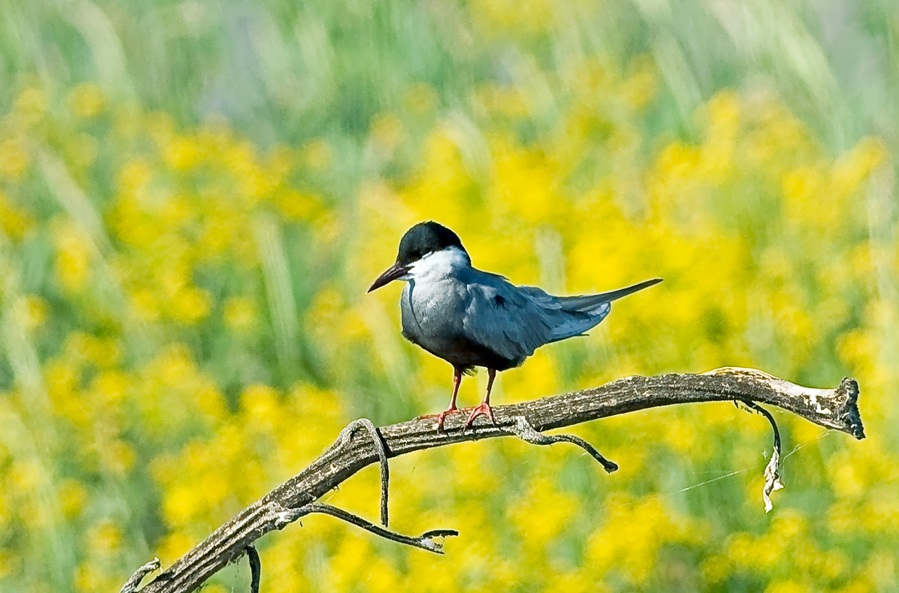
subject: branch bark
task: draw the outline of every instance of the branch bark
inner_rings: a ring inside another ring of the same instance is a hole
[[[415,451],[463,442],[518,434],[521,418],[536,431],[540,432],[645,409],[675,404],[723,401],[757,402],[777,406],[824,427],[841,431],[860,439],[865,438],[857,403],[859,393],[857,382],[846,377],[836,389],[815,389],[802,387],[759,371],[749,369],[725,368],[703,374],[669,374],[649,377],[631,376],[596,388],[493,408],[497,425],[479,424],[467,431],[463,431],[466,415],[457,413],[446,418],[445,432],[437,432],[435,417],[418,418],[378,429],[389,458]],[[241,557],[258,538],[295,520],[298,512],[366,466],[379,461],[379,447],[370,431],[348,431],[306,468],[245,509],[141,589],[144,593],[187,593],[195,590],[223,567]]]

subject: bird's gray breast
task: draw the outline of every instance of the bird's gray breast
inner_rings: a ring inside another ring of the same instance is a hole
[[[459,279],[448,277],[435,282],[426,283],[411,281],[406,284],[401,300],[401,309],[403,336],[420,347],[458,367],[465,369],[475,366],[503,369],[516,365],[520,361],[511,361],[499,355],[487,345],[475,339],[467,329],[465,321],[470,301],[467,285]]]
[[[407,283],[404,289],[401,301],[401,308],[403,335],[412,342],[440,356],[442,351],[449,349],[454,338],[461,332],[465,301],[464,286],[451,279],[445,279],[438,282],[419,283],[413,280]]]

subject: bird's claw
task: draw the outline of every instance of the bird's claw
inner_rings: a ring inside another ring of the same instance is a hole
[[[444,432],[444,422],[446,417],[455,412],[460,411],[460,409],[454,406],[438,414],[427,414],[418,417],[422,419],[435,418],[437,419],[437,428],[438,432]]]
[[[444,425],[446,417],[456,412],[471,410],[470,414],[464,427],[463,432],[472,427],[475,419],[479,416],[487,416],[492,424],[496,426],[496,422],[491,405],[486,401],[473,408],[458,408],[454,405],[439,414],[430,414],[419,416],[420,419],[437,418],[437,429],[438,433],[446,432]]]
[[[496,424],[492,409],[489,403],[483,402],[475,408],[473,408],[466,423],[465,428],[466,430],[472,427],[475,419],[479,416],[483,415],[488,417],[492,424]]]
[[[455,412],[459,411],[459,409],[455,407],[452,407],[440,413],[437,417],[437,432],[445,432],[444,425],[445,418],[449,415]]]

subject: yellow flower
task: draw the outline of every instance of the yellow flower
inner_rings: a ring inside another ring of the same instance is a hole
[[[22,178],[27,171],[31,163],[31,159],[24,141],[11,138],[0,141],[0,178],[4,177],[11,181],[16,181]]]
[[[269,386],[260,384],[255,384],[247,387],[240,396],[242,412],[247,418],[247,420],[262,427],[269,432],[278,424],[283,415],[279,402],[279,394],[275,389]]]
[[[0,230],[7,236],[17,241],[23,239],[28,232],[33,228],[35,222],[31,214],[26,210],[15,205],[11,199],[0,190]]]
[[[63,514],[67,519],[71,519],[81,514],[88,498],[88,492],[83,484],[73,479],[66,479],[58,486],[58,496],[61,510]]]
[[[17,115],[19,115],[26,124],[33,124],[45,114],[46,110],[47,98],[43,91],[37,88],[31,87],[22,91],[15,100],[14,109]]]
[[[166,534],[161,540],[158,549],[158,555],[164,565],[170,564],[182,556],[194,546],[197,542],[197,538],[193,537],[182,531],[176,531]]]
[[[725,580],[732,570],[726,559],[720,555],[715,554],[708,557],[703,560],[700,566],[700,572],[703,578],[709,583],[717,584]]]
[[[862,188],[863,184],[871,174],[877,168],[889,158],[889,152],[885,144],[881,139],[868,137],[863,139],[833,165],[831,184],[829,187],[829,191],[841,194],[850,194]]]
[[[43,299],[35,295],[26,295],[18,298],[13,307],[16,317],[25,330],[32,331],[43,326],[47,319],[48,315],[48,305]]]
[[[589,577],[584,571],[578,570],[568,572],[555,572],[548,575],[547,582],[543,590],[549,593],[555,593],[559,592],[572,593],[608,593],[613,590],[602,582],[597,582]]]
[[[286,189],[275,193],[273,200],[280,212],[284,216],[289,220],[298,221],[308,221],[319,217],[324,209],[322,204],[318,198],[312,195],[291,189]]]
[[[507,513],[512,523],[518,531],[525,546],[530,548],[532,554],[542,551],[552,540],[569,526],[574,516],[577,502],[573,496],[560,491],[551,480],[538,477],[516,503],[510,506]]]
[[[123,540],[123,535],[119,526],[111,520],[102,520],[90,527],[87,533],[86,542],[92,552],[100,556],[108,555],[118,550],[122,544]]]
[[[23,558],[22,554],[17,554],[5,549],[0,549],[0,580],[14,574],[20,574],[21,566],[21,562]]]
[[[133,447],[124,441],[116,440],[105,444],[105,448],[102,454],[102,460],[106,468],[111,472],[118,475],[123,475],[132,470],[137,459],[137,455]]]
[[[207,317],[212,307],[212,300],[209,294],[204,290],[194,287],[187,287],[177,292],[171,306],[170,312],[173,319],[186,324],[195,324]]]
[[[97,591],[105,589],[104,575],[104,571],[94,558],[92,560],[84,563],[78,566],[75,572],[74,579],[74,583],[78,591]]]
[[[153,291],[146,289],[137,289],[129,293],[129,302],[134,314],[140,319],[144,321],[155,321],[160,317],[162,308],[160,303]]]
[[[252,329],[257,323],[258,317],[258,313],[255,302],[251,299],[246,297],[232,297],[227,299],[224,305],[224,318],[227,325],[232,331],[246,331]]]
[[[725,90],[714,95],[706,105],[710,135],[714,137],[721,135],[732,137],[738,130],[741,118],[741,110],[740,99],[736,92],[729,90]]]
[[[58,280],[64,289],[73,292],[79,292],[86,287],[91,275],[90,262],[92,255],[92,249],[88,240],[73,224],[66,222],[60,222],[54,225],[53,237],[56,250],[55,268]]]
[[[531,35],[547,32],[554,21],[554,3],[547,0],[539,0],[523,4],[510,0],[477,0],[470,5],[472,19],[480,32],[491,37],[507,35]]]
[[[773,583],[766,587],[765,593],[810,593],[816,589],[794,580],[787,580]]]
[[[885,590],[890,587],[894,586],[899,575],[899,567],[893,550],[879,551],[872,553],[865,565],[863,575],[874,584],[876,590]]]
[[[137,196],[146,188],[153,176],[152,170],[149,164],[143,159],[139,157],[128,159],[121,167],[118,174],[118,186],[120,190],[126,197]]]
[[[195,138],[187,136],[177,136],[162,147],[162,157],[168,166],[177,171],[187,171],[197,166],[201,159],[200,149]]]
[[[95,117],[101,113],[105,107],[106,101],[103,93],[97,85],[92,83],[84,83],[76,86],[69,94],[69,102],[75,115],[82,118],[91,118]]]
[[[644,584],[653,575],[653,567],[663,546],[669,543],[689,544],[701,541],[703,532],[700,524],[675,515],[663,506],[658,497],[651,496],[641,500],[633,500],[625,495],[607,497],[605,503],[605,523],[590,537],[585,555],[591,569],[595,574],[606,575],[613,571],[620,574],[627,582],[635,585]]]
[[[103,404],[112,406],[119,405],[124,398],[130,379],[125,373],[117,370],[106,370],[97,374],[92,383],[90,390],[91,394],[103,402]]]

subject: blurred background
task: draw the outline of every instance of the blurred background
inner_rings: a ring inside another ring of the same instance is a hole
[[[264,591],[819,591],[898,591],[899,574],[899,232],[895,180],[899,130],[899,7],[891,0],[632,1],[304,2],[0,0],[0,590],[14,592],[116,591],[134,569],[157,554],[167,566],[231,516],[314,459],[353,417],[388,424],[446,407],[452,368],[400,338],[397,285],[366,296],[368,284],[393,261],[402,231],[419,220],[435,219],[458,231],[476,266],[562,294],[605,290],[659,275],[666,283],[622,301],[590,337],[545,347],[522,367],[502,374],[494,394],[500,404],[597,385],[630,374],[706,371],[721,366],[752,366],[807,386],[835,387],[844,375],[858,378],[868,439],[860,442],[775,411],[785,436],[784,483],[771,514],[764,514],[760,487],[772,436],[765,420],[725,403],[638,412],[576,428],[622,469],[610,476],[574,447],[539,449],[507,439],[414,454],[392,461],[392,527],[407,533],[456,527],[445,557],[400,547],[320,515],[260,540]],[[377,470],[370,467],[325,500],[376,520]],[[216,576],[209,593],[246,590],[250,573],[243,561]],[[487,383],[484,372],[463,382],[461,403],[475,405]]]

